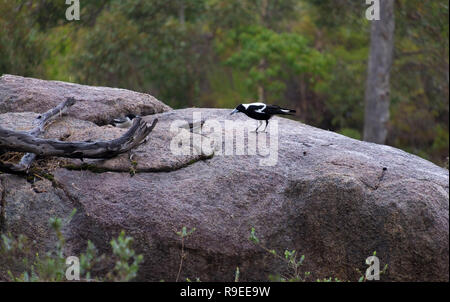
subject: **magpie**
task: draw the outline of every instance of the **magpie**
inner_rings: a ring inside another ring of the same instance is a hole
[[[132,120],[137,116],[133,114],[128,114],[123,118],[117,118],[112,121],[111,124],[116,127],[121,128],[127,128],[131,126],[132,124]]]
[[[262,120],[266,122],[266,125],[264,131],[266,130],[269,120],[272,116],[276,114],[287,115],[292,115],[296,112],[295,110],[287,109],[282,108],[276,105],[267,105],[263,103],[257,102],[256,103],[244,104],[240,104],[229,114],[232,115],[235,113],[241,112],[245,114],[249,117],[258,121],[258,126],[255,131],[256,133],[258,129],[262,124]]]

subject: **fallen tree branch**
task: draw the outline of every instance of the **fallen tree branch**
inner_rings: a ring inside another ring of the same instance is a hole
[[[75,99],[73,97],[69,97],[67,100],[61,103],[57,106],[49,110],[43,114],[38,116],[35,120],[38,122],[38,126],[27,132],[31,135],[36,137],[43,133],[46,125],[56,114],[60,115],[75,103]],[[19,164],[10,164],[10,170],[18,172],[27,172],[37,155],[34,153],[26,153],[22,158]]]
[[[156,118],[150,126],[138,116],[133,121],[133,125],[124,135],[119,138],[109,141],[81,142],[64,142],[52,139],[43,139],[34,137],[27,132],[22,132],[5,129],[0,127],[0,149],[4,149],[10,151],[34,153],[36,155],[45,157],[52,156],[71,158],[110,158],[122,153],[126,152],[140,145],[156,125],[158,121]],[[6,169],[11,165],[2,163],[0,167]]]
[[[70,107],[75,104],[75,100],[73,97],[69,97],[67,100],[61,103],[57,106],[49,110],[43,114],[38,116],[36,119],[39,123],[36,127],[29,131],[28,132],[29,134],[33,136],[37,136],[43,133],[46,123],[51,120],[51,118],[58,114],[62,114],[63,113]]]

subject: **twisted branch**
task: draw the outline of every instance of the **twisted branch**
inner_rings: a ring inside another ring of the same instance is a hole
[[[135,118],[131,127],[124,135],[119,138],[109,141],[79,142],[64,142],[52,139],[43,139],[35,137],[42,133],[46,124],[52,117],[73,105],[76,101],[71,97],[64,102],[43,114],[38,117],[39,125],[30,131],[26,132],[9,130],[0,127],[0,150],[14,151],[19,152],[27,152],[19,164],[4,163],[0,162],[0,170],[8,172],[25,173],[36,156],[44,156],[42,157],[54,156],[70,158],[110,158],[139,146],[153,129],[158,121],[156,118],[150,126],[139,117]]]
[[[38,116],[36,119],[38,122],[38,126],[33,129],[29,131],[29,134],[37,137],[43,133],[46,125],[56,114],[61,115],[70,107],[75,104],[75,100],[73,97],[69,97],[67,100],[61,103],[57,106],[51,109],[43,114]],[[22,158],[20,162],[16,165],[12,164],[11,169],[17,172],[23,172],[28,171],[32,163],[36,157],[36,153],[26,153]]]

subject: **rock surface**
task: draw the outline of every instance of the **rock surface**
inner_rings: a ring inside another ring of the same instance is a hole
[[[248,120],[242,115],[229,117],[229,110],[192,108],[145,116],[149,122],[158,117],[159,122],[146,143],[134,151],[138,174],[131,176],[129,172],[130,162],[128,155],[101,163],[91,162],[95,167],[103,168],[100,173],[94,169],[72,170],[62,167],[54,168],[52,182],[44,180],[31,184],[18,176],[0,175],[0,193],[5,211],[5,230],[29,235],[46,247],[49,240],[45,234],[48,218],[54,215],[65,216],[74,207],[79,210],[65,230],[70,246],[70,253],[75,255],[84,249],[86,240],[90,239],[101,249],[106,250],[110,239],[123,229],[135,238],[137,251],[144,254],[145,262],[140,269],[139,280],[160,281],[175,281],[179,266],[181,241],[176,233],[184,226],[197,229],[184,243],[188,254],[183,265],[181,280],[199,278],[203,281],[233,281],[236,265],[240,268],[241,281],[267,280],[268,274],[287,273],[285,265],[249,241],[250,228],[254,227],[257,235],[264,245],[281,253],[294,249],[305,255],[304,271],[311,271],[313,281],[317,278],[336,277],[342,280],[356,281],[367,268],[364,260],[376,250],[381,266],[389,265],[387,273],[381,277],[382,281],[449,281],[449,219],[449,172],[423,159],[391,147],[358,141],[332,132],[322,130],[283,118],[275,118],[270,122],[278,125],[278,146],[275,166],[261,166],[262,155],[223,155],[218,147],[213,157],[207,154],[181,156],[172,154],[169,146],[175,134],[169,130],[173,122],[179,120],[192,121],[194,112],[208,122],[213,120],[221,124],[222,150],[240,135],[233,136],[233,130],[225,129],[225,120]],[[70,115],[51,125],[46,135],[58,136],[71,131],[67,139],[85,139],[120,135],[120,130],[107,126],[101,127],[74,117]],[[214,137],[204,125],[202,134],[192,134],[209,144]],[[33,113],[21,113],[24,120],[17,121],[17,127],[27,127],[26,117],[33,119]],[[8,114],[0,116],[0,126],[11,125],[6,122]],[[37,193],[33,186],[42,186],[45,192]],[[258,134],[259,142],[266,134]],[[0,95],[7,95],[0,86]],[[268,143],[276,137],[271,134]]]
[[[42,113],[57,105],[63,101],[68,97],[73,97],[78,101],[70,110],[70,115],[79,119],[90,121],[100,125],[108,124],[112,118],[123,116],[129,113],[141,115],[146,115],[168,111],[172,108],[159,101],[151,95],[118,88],[100,87],[89,86],[57,81],[49,81],[6,74],[0,77],[0,113],[13,112],[33,112]]]

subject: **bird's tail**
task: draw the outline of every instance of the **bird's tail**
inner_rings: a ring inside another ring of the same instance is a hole
[[[282,114],[289,115],[294,115],[296,112],[296,110],[288,109],[280,108],[280,112],[278,113]]]

